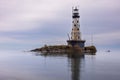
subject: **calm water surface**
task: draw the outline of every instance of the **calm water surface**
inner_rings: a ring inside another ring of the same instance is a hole
[[[18,51],[0,51],[0,80],[120,80],[120,55],[119,51],[113,51],[109,53],[104,51],[98,52],[97,53],[95,56],[90,55],[86,55],[83,57],[73,57],[66,55],[47,55],[49,56],[40,55],[37,53],[26,52]]]

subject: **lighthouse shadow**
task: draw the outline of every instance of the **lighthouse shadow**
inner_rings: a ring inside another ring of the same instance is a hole
[[[38,56],[51,57],[49,56],[53,57],[51,56],[56,57],[62,57],[75,58],[84,58],[84,53],[73,51],[75,52],[71,52],[67,53],[68,52],[64,53],[61,52],[61,53],[56,52],[55,54],[55,52],[53,53],[46,52],[46,53],[39,52],[35,52],[34,55]]]
[[[83,62],[80,62],[85,60],[82,60],[86,57],[85,56],[80,54],[81,53],[76,53],[78,52],[74,53],[76,52],[72,53],[74,52],[67,54],[69,53],[58,53],[60,54],[56,53],[37,53],[34,55],[39,56],[43,56],[47,58],[48,57],[66,57],[68,60],[68,66],[69,64],[68,69],[70,69],[70,77],[71,79],[69,80],[80,80],[80,76],[82,64],[81,63]]]
[[[71,70],[71,80],[80,80],[80,75],[81,77],[80,73],[81,75],[82,63],[83,58],[84,60],[84,55],[81,55],[77,53],[73,53],[75,54],[71,53],[73,54],[68,55],[68,61],[69,63],[67,64],[71,65],[69,67]]]

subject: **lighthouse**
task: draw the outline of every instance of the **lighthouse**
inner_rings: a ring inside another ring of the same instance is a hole
[[[80,48],[84,48],[84,46],[85,40],[82,40],[81,38],[80,25],[79,17],[80,19],[79,10],[76,6],[75,9],[73,6],[72,11],[72,25],[71,38],[68,40],[67,41],[68,45],[75,46],[79,46]]]

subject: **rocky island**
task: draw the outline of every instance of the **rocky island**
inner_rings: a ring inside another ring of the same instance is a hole
[[[82,48],[78,47],[80,46],[76,46],[72,47],[74,46],[64,45],[59,45],[49,46],[45,45],[44,47],[38,48],[31,50],[31,52],[35,52],[48,53],[56,53],[54,54],[59,53],[63,53],[67,54],[72,53],[78,53],[82,55],[87,54],[91,55],[95,55],[95,54],[97,51],[95,46],[89,46]]]

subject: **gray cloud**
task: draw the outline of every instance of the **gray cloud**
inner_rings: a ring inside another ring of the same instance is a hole
[[[62,0],[57,1],[53,0],[49,1],[49,0],[40,1],[36,0],[32,1],[34,0],[11,0],[10,2],[6,0],[5,2],[5,0],[1,0],[0,3],[1,14],[0,15],[1,19],[0,20],[0,31],[8,31],[23,30],[27,30],[32,29],[37,27],[39,27],[35,25],[39,24],[37,22],[38,20],[41,24],[46,21],[53,20],[57,17],[57,13],[69,3],[66,3],[70,1],[67,0],[64,4],[60,5],[62,4],[58,4],[64,1]]]

